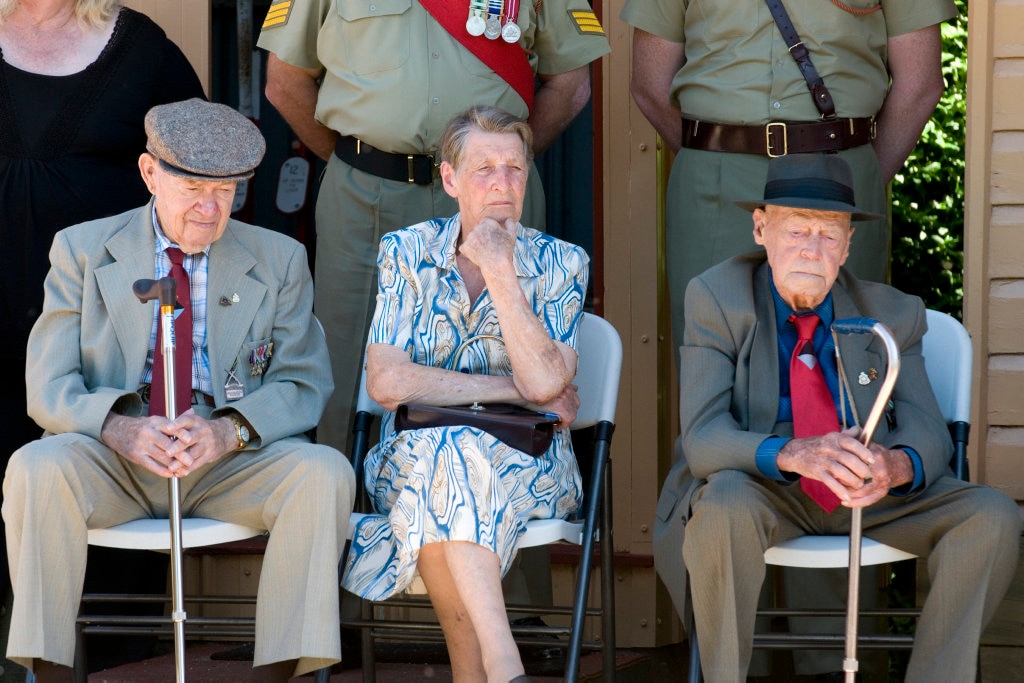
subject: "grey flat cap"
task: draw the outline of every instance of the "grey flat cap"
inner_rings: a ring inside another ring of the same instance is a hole
[[[258,128],[248,118],[229,106],[194,98],[189,100],[156,106],[150,109],[145,118],[145,128],[147,135],[147,150],[157,158],[164,170],[175,175],[215,181],[238,181],[250,178],[265,153],[266,143]]]

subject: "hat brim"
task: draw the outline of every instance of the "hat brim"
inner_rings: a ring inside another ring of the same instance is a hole
[[[767,202],[763,200],[734,201],[735,205],[750,212],[756,209],[764,209],[766,205],[774,205],[792,208],[800,208],[813,210],[846,212],[851,214],[851,221],[863,221],[885,219],[883,215],[865,211],[857,207],[844,202],[802,197],[793,198],[779,197]]]
[[[252,178],[255,173],[255,169],[225,176],[214,176],[191,171],[172,165],[163,159],[158,157],[158,161],[161,169],[170,174],[175,176],[203,181],[222,182],[238,182]]]

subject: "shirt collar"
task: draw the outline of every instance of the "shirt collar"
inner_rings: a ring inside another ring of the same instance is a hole
[[[777,332],[781,334],[787,329],[791,330],[795,327],[787,321],[795,312],[782,298],[778,292],[771,277],[771,270],[769,266],[769,282],[775,308]],[[831,290],[825,298],[814,310],[821,320],[822,328],[829,330],[834,319],[834,308]]]
[[[164,252],[171,247],[180,248],[180,245],[171,241],[166,235],[162,229],[157,214],[154,201],[151,205],[151,215],[156,241],[156,253]],[[207,256],[209,255],[210,244],[201,253]],[[199,253],[195,254],[184,254],[187,256],[194,256],[198,257]]]

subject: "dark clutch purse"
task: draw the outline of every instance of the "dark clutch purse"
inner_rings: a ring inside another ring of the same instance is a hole
[[[550,447],[559,417],[554,413],[538,412],[509,403],[475,403],[470,406],[433,406],[417,404],[400,404],[395,415],[395,427],[397,431],[446,426],[468,426],[482,429],[511,447],[538,458]]]

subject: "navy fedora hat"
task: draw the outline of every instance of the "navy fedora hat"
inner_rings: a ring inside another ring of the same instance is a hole
[[[860,209],[855,204],[852,172],[847,162],[836,154],[816,154],[790,154],[773,158],[769,162],[764,192],[762,200],[736,201],[736,205],[749,211],[771,205],[827,211],[850,212],[852,221],[883,219],[882,215]]]

